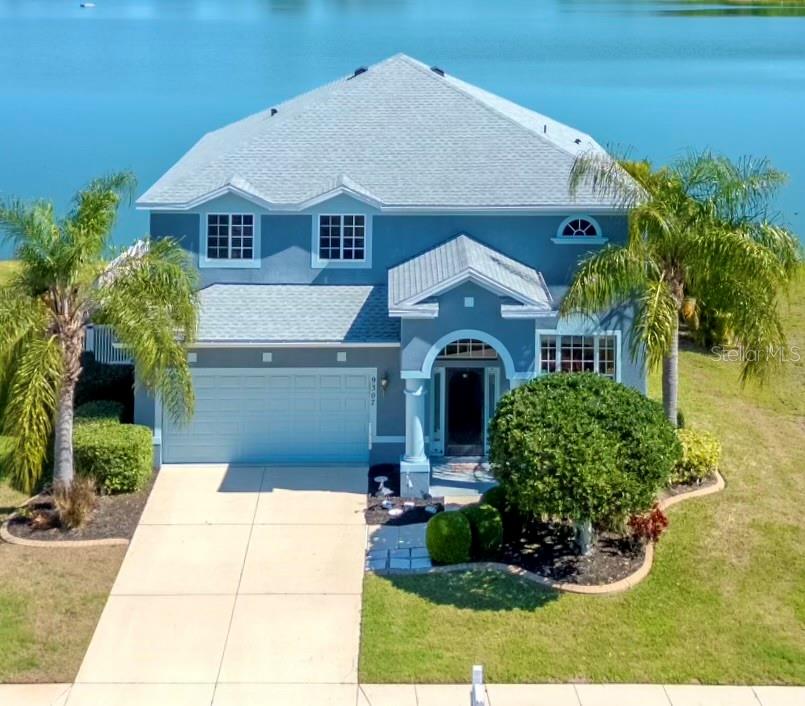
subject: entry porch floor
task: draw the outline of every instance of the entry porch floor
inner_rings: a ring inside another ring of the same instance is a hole
[[[468,496],[479,495],[497,484],[490,471],[490,467],[486,457],[476,456],[447,456],[445,457],[431,457],[431,478],[430,493],[434,496]]]

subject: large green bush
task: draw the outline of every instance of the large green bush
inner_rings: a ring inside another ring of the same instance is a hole
[[[681,447],[672,425],[666,420],[661,406],[633,389],[594,374],[561,374],[537,378],[503,397],[490,424],[491,459],[493,471],[504,490],[507,500],[524,515],[535,517],[545,516],[610,526],[621,523],[630,515],[645,511],[652,506],[658,491],[665,483],[681,454]]]
[[[439,513],[429,520],[426,530],[426,545],[432,560],[440,564],[450,564],[463,563],[469,561],[471,556],[472,536],[470,524],[465,515],[460,512],[453,511]]]
[[[721,454],[721,445],[717,438],[709,432],[690,429],[680,429],[677,433],[682,446],[682,454],[671,475],[671,483],[688,484],[697,483],[711,476],[718,470]]]
[[[124,412],[124,405],[120,402],[108,400],[100,400],[84,403],[75,409],[75,419],[76,423],[90,422],[106,422],[116,424],[121,422]]]
[[[74,429],[74,459],[76,472],[81,475],[93,477],[101,489],[110,493],[134,492],[144,487],[152,473],[153,461],[152,435],[150,430],[144,426],[124,424],[113,424],[95,421],[78,424]]]
[[[466,505],[460,511],[469,521],[472,536],[471,555],[473,559],[481,559],[494,557],[500,552],[503,536],[503,524],[500,512],[492,504],[479,504]]]
[[[503,515],[506,511],[507,507],[505,492],[502,486],[496,485],[491,488],[482,494],[480,501],[481,504],[492,506]]]

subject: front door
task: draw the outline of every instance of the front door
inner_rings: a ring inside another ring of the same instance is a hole
[[[484,372],[482,368],[448,368],[447,373],[447,442],[446,455],[451,456],[479,456],[483,454],[484,446]]]

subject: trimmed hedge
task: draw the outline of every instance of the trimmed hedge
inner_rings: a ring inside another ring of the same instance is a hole
[[[426,545],[433,562],[441,564],[452,564],[469,562],[471,556],[472,534],[470,524],[466,516],[460,512],[452,511],[439,513],[430,519],[426,528]]]
[[[631,515],[647,511],[653,505],[657,493],[666,483],[681,454],[681,446],[673,427],[666,419],[661,405],[635,390],[603,377],[588,373],[542,376],[517,388],[502,398],[490,425],[490,455],[493,471],[513,508],[528,518],[545,516],[576,521],[589,521],[600,526],[616,526]]]
[[[152,432],[146,427],[138,425],[116,424],[100,421],[88,421],[74,426],[74,460],[76,471],[80,475],[93,477],[100,488],[109,493],[119,493],[134,492],[143,488],[151,476],[153,463]]]
[[[473,504],[463,507],[460,511],[469,521],[472,536],[471,555],[473,559],[482,559],[496,556],[500,552],[503,536],[503,524],[500,512],[490,504]]]
[[[88,402],[100,400],[112,400],[122,403],[124,407],[124,414],[123,421],[128,422],[132,420],[134,400],[134,373],[132,365],[115,365],[100,363],[95,360],[94,354],[86,353],[81,356],[82,371],[76,388],[75,397],[75,406],[80,406]]]
[[[85,403],[75,409],[75,423],[94,422],[106,422],[116,424],[121,422],[124,414],[124,405],[120,402],[108,400],[100,400]]]
[[[671,483],[686,484],[698,483],[711,476],[718,470],[721,456],[721,445],[717,438],[709,432],[690,429],[679,429],[677,434],[682,445],[682,457],[677,463],[671,475]]]

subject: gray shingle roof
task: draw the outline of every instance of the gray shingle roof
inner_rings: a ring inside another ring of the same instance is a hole
[[[552,300],[541,273],[462,234],[455,238],[425,253],[395,267],[389,271],[389,308],[393,311],[417,306],[426,299],[467,279],[472,279],[498,290],[503,294],[529,306],[550,311]]]
[[[244,193],[271,208],[299,208],[344,188],[381,207],[463,208],[602,207],[616,206],[609,197],[583,184],[574,198],[569,189],[569,174],[578,154],[604,150],[588,135],[446,74],[442,76],[406,55],[396,55],[351,78],[341,79],[276,106],[276,115],[267,110],[206,135],[139,199],[140,206],[188,208],[228,189]]]
[[[210,342],[301,342],[391,343],[400,341],[400,320],[389,318],[386,286],[265,285],[235,284],[215,284],[200,291],[200,316],[198,338],[199,343]]]

